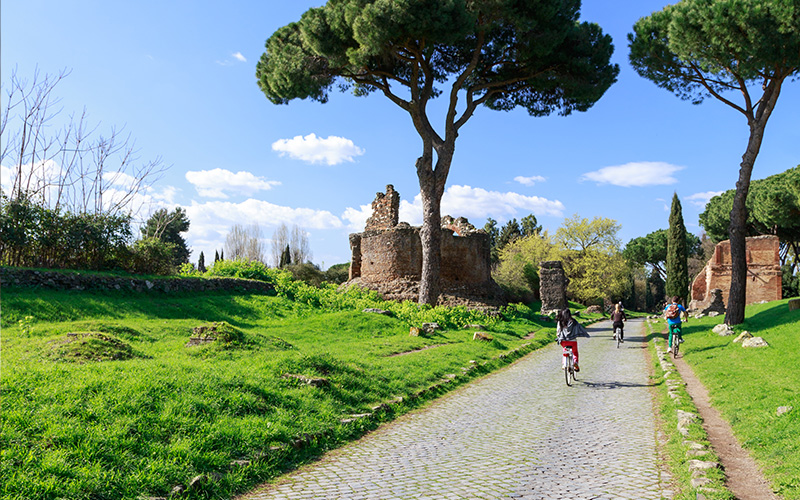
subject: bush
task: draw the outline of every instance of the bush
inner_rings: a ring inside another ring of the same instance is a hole
[[[284,269],[290,272],[295,280],[300,280],[311,286],[318,287],[325,281],[325,274],[316,265],[309,263],[303,263],[301,264],[291,264],[284,266]]]
[[[325,281],[335,284],[340,284],[346,282],[349,278],[350,263],[343,263],[330,266],[324,273],[325,277]]]
[[[240,259],[236,260],[221,260],[217,261],[206,271],[205,276],[212,277],[231,277],[256,280],[268,282],[274,284],[276,280],[276,274],[282,271],[269,269],[265,264],[259,261],[255,261]]]
[[[131,249],[131,253],[126,269],[132,273],[143,274],[170,275],[174,273],[173,260],[174,244],[165,242],[157,238],[144,238],[135,242]]]

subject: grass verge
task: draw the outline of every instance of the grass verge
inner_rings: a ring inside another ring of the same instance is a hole
[[[691,460],[699,460],[719,463],[718,457],[711,449],[707,434],[702,426],[702,420],[674,366],[670,360],[670,355],[666,353],[666,342],[660,330],[664,324],[663,320],[652,321],[648,320],[646,324],[648,331],[648,346],[653,362],[653,382],[657,390],[657,408],[665,437],[663,448],[668,467],[672,474],[672,484],[676,500],[697,500],[699,494],[710,500],[734,500],[733,496],[724,486],[725,477],[723,471],[717,468],[701,473],[693,473]]]

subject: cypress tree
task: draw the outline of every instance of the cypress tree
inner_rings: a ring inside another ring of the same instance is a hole
[[[219,252],[215,250],[214,264],[220,260],[219,256]]]
[[[689,282],[688,273],[688,254],[686,240],[686,229],[683,221],[681,204],[676,193],[674,193],[669,220],[669,227],[667,237],[666,283],[665,290],[668,297],[677,296],[683,300],[684,306],[688,293]]]
[[[291,257],[290,246],[287,244],[281,255],[279,265],[279,267],[283,268],[287,265],[291,264]]]
[[[202,273],[205,273],[206,271],[204,255],[204,254],[201,250],[198,260],[198,271]]]
[[[220,251],[220,260],[224,260],[224,249]]]

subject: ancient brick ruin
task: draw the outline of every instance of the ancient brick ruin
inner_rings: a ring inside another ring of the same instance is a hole
[[[399,222],[399,195],[391,185],[387,185],[386,193],[378,193],[372,204],[373,214],[368,218],[364,233],[350,234],[350,244],[352,253],[349,280],[344,286],[355,284],[379,292],[385,299],[418,301],[422,264],[422,249],[419,227],[413,227],[405,222]],[[442,291],[439,303],[451,305],[466,305],[472,307],[495,306],[503,304],[503,292],[491,278],[490,243],[488,234],[481,229],[476,229],[467,219],[444,216],[442,220],[442,257],[440,286]]]
[[[562,310],[567,307],[567,300],[566,291],[568,283],[561,261],[546,261],[540,263],[539,271],[541,306],[541,310],[544,315],[554,311]]]
[[[779,237],[768,235],[746,238],[747,277],[746,292],[746,304],[778,300],[782,298],[782,282],[779,253]],[[718,288],[721,292],[721,299],[726,308],[731,281],[731,271],[730,240],[725,240],[716,245],[713,256],[692,283],[690,309],[702,311],[709,309],[715,299],[713,291]],[[720,299],[716,298],[718,304]]]

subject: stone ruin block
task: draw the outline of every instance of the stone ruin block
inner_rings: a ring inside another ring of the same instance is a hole
[[[540,295],[542,303],[541,310],[543,314],[547,314],[551,311],[557,310],[561,310],[567,307],[567,300],[566,291],[568,282],[561,261],[545,261],[540,263],[539,271],[540,287]]]
[[[766,235],[746,238],[747,279],[746,286],[746,304],[778,300],[782,299],[782,281],[779,252],[780,242],[777,236]],[[732,268],[729,239],[716,244],[713,256],[692,282],[689,309],[695,311],[711,311],[724,312],[727,306],[728,294],[730,289]]]
[[[398,300],[417,300],[422,270],[422,245],[420,237],[420,228],[399,221],[399,194],[388,184],[386,193],[378,193],[372,204],[373,213],[368,219],[364,232],[350,235],[351,256],[350,279],[344,286],[354,284],[378,291],[387,299]],[[481,229],[477,229],[464,217],[443,216],[441,223],[442,231],[440,288],[442,292],[441,303],[470,305],[474,303],[498,305],[503,304],[503,292],[491,277],[490,243],[488,234]]]

